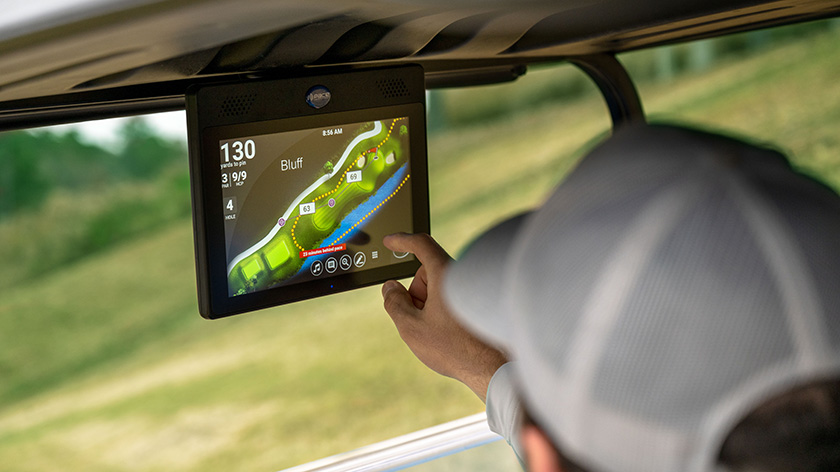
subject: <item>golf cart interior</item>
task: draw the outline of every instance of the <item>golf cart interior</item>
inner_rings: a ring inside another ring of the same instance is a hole
[[[189,87],[408,65],[421,65],[425,75],[431,232],[453,255],[494,222],[537,205],[591,146],[617,126],[640,121],[675,121],[768,143],[783,149],[798,167],[840,190],[839,75],[840,0],[712,1],[613,0],[449,1],[414,0],[390,1],[74,0],[12,3],[0,23],[0,287],[0,462],[36,471],[58,465],[71,470],[198,470],[261,469],[305,471],[388,470],[518,470],[518,463],[502,440],[488,431],[482,405],[465,387],[426,371],[402,345],[373,287],[208,323],[198,317],[184,110]],[[97,133],[113,119],[122,119],[112,134]]]

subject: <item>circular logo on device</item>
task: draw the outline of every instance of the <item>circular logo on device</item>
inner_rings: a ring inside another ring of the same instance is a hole
[[[314,108],[319,109],[327,105],[331,98],[331,92],[325,86],[317,85],[309,89],[306,95],[306,100],[307,104]]]

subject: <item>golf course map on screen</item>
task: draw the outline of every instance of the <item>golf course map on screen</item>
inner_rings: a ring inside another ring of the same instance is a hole
[[[220,140],[220,151],[229,297],[280,286],[392,264],[407,255],[391,253],[381,245],[382,236],[398,231],[410,231],[412,227],[409,154],[409,121],[406,116],[389,119]]]

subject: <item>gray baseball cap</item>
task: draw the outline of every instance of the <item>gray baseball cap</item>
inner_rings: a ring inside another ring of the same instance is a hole
[[[793,171],[782,154],[735,140],[673,126],[636,126],[619,131],[590,153],[539,210],[504,221],[477,239],[445,275],[445,297],[461,321],[481,337],[505,349],[516,361],[516,376],[524,404],[566,455],[579,464],[599,472],[712,471],[727,431],[759,403],[798,384],[840,375],[840,197],[830,189]]]

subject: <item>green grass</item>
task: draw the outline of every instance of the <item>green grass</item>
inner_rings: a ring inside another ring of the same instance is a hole
[[[189,180],[186,172],[172,170],[151,182],[122,182],[106,187],[96,187],[74,192],[63,190],[54,192],[42,207],[30,212],[18,214],[0,221],[0,259],[4,267],[0,272],[0,291],[17,284],[40,280],[91,254],[154,232],[175,221],[182,221],[190,215]]]
[[[480,411],[481,403],[463,386],[425,370],[402,343],[384,310],[376,287],[211,322],[200,320],[196,309],[192,238],[189,219],[180,217],[163,226],[131,227],[145,236],[2,288],[0,313],[0,465],[8,471],[76,470],[119,471],[277,470]],[[825,33],[743,60],[731,61],[702,74],[684,77],[674,84],[641,84],[646,107],[655,116],[724,129],[784,144],[801,167],[840,187],[840,90],[837,33]],[[589,94],[581,100],[544,107],[512,118],[439,133],[429,142],[433,232],[452,254],[496,221],[539,204],[596,137],[608,131],[608,115],[599,98]],[[14,273],[20,269],[4,252],[2,274]],[[475,91],[479,94],[504,94],[507,86]],[[182,205],[189,199],[184,191],[171,204]],[[65,234],[78,230],[68,220]],[[46,232],[32,221],[32,231]]]
[[[249,468],[275,468],[292,465],[480,410],[480,404],[458,384],[425,371],[401,343],[380,304],[378,289],[374,288],[217,322],[202,321],[197,315],[192,274],[192,243],[189,225],[179,225],[137,244],[126,246],[68,269],[43,285],[33,284],[14,290],[0,303],[2,331],[7,338],[2,355],[4,379],[16,379],[2,384],[0,458],[6,464],[43,463],[48,456],[65,469],[121,470],[138,461],[146,464],[139,469],[226,470],[221,464]],[[185,443],[196,447],[189,459],[180,456]],[[76,457],[85,437],[91,438],[87,453]],[[15,342],[9,343],[10,333],[16,333]]]
[[[824,181],[836,189],[840,189],[840,134],[837,127],[840,122],[840,88],[837,83],[840,66],[836,46],[840,33],[835,29],[778,47],[749,58],[734,59],[706,74],[683,78],[674,86],[665,87],[652,83],[644,84],[639,88],[647,111],[656,120],[686,122],[780,146],[802,170]]]

